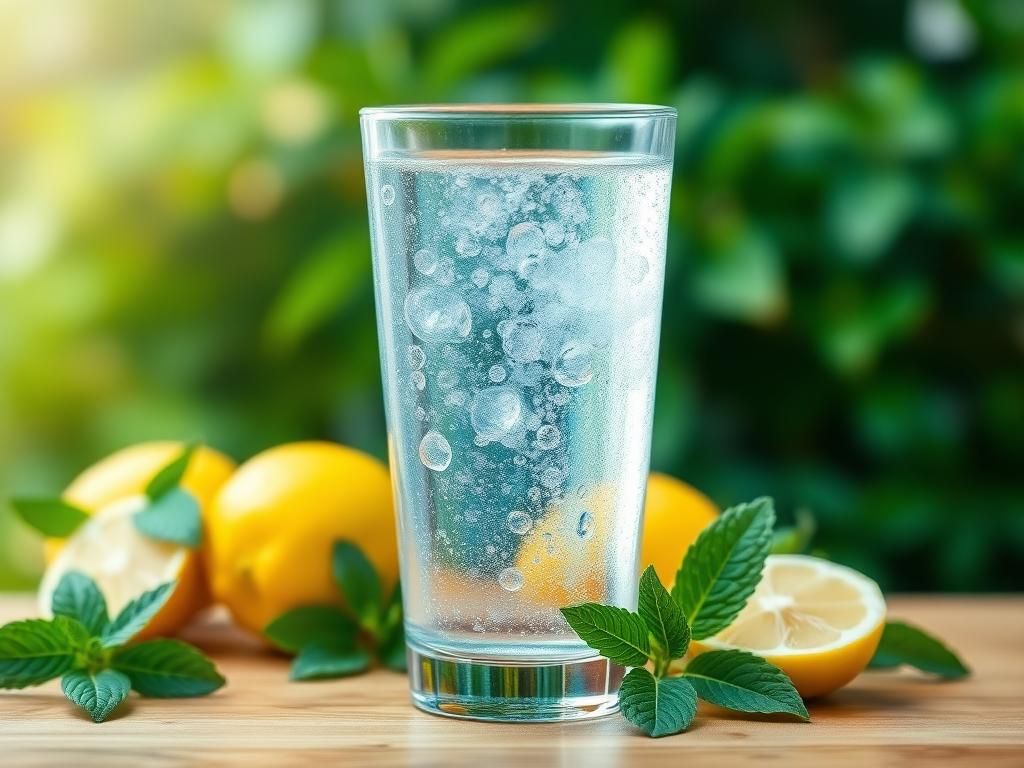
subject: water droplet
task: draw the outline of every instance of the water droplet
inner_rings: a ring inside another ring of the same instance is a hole
[[[405,302],[405,316],[408,326],[417,337],[429,342],[443,342],[462,343],[472,331],[472,314],[468,305],[454,292],[435,286],[425,286],[410,291]]]
[[[434,430],[430,430],[424,436],[419,445],[419,453],[421,461],[427,468],[435,471],[442,472],[450,465],[452,457],[452,450],[448,441],[443,435]]]
[[[508,433],[519,421],[522,411],[522,402],[517,392],[510,387],[490,387],[479,391],[475,396],[470,407],[470,422],[478,435],[491,440],[499,439]]]
[[[561,442],[561,434],[558,428],[552,425],[548,424],[540,427],[537,431],[536,436],[537,447],[543,450],[549,450],[554,448]]]
[[[425,353],[421,347],[417,345],[410,345],[407,350],[408,362],[411,369],[418,370],[424,366],[426,359]]]
[[[393,204],[395,200],[395,190],[389,183],[382,186],[380,193],[381,200],[385,206],[389,206]]]
[[[593,375],[593,365],[592,352],[590,346],[584,343],[576,342],[569,342],[561,351],[555,361],[552,371],[553,377],[561,384],[568,387],[576,387],[581,386],[589,382]]]
[[[533,519],[529,514],[523,511],[516,510],[509,513],[506,523],[509,530],[516,534],[521,536],[526,534],[533,526]]]
[[[520,454],[516,454],[513,458],[514,465],[518,466],[522,466],[526,464],[527,460],[524,456]]]
[[[417,406],[414,411],[415,418],[419,421],[424,421],[427,415],[425,410],[422,406]]]
[[[577,523],[576,532],[581,539],[588,540],[593,537],[595,529],[595,520],[593,515],[588,511],[583,511],[580,516]]]
[[[525,222],[515,225],[510,230],[506,242],[506,249],[513,262],[517,263],[528,256],[536,256],[543,253],[545,242],[544,234],[537,225],[529,222]]]
[[[544,238],[547,244],[554,247],[562,244],[565,238],[565,229],[561,222],[557,221],[549,221],[544,224],[543,229]]]
[[[458,255],[464,258],[472,258],[479,254],[481,250],[481,246],[478,239],[468,233],[464,232],[456,236],[455,246],[455,250]]]
[[[501,365],[495,365],[491,366],[488,372],[488,376],[489,380],[495,383],[501,383],[506,379],[507,373],[505,368]]]
[[[483,338],[488,339],[492,336],[492,333],[490,329],[484,329],[481,334]]]
[[[464,406],[468,398],[467,392],[459,389],[454,389],[445,397],[445,403],[450,406],[456,407],[460,407]]]
[[[430,249],[423,248],[416,251],[413,256],[413,264],[417,271],[426,276],[432,275],[436,270],[439,264],[439,258],[436,252]]]
[[[471,274],[471,281],[479,288],[484,288],[487,284],[489,280],[489,273],[484,268],[476,268]]]
[[[552,490],[557,488],[561,485],[562,479],[562,472],[557,467],[549,466],[540,473],[539,480],[542,486]]]
[[[502,570],[498,577],[498,581],[501,587],[507,591],[514,592],[522,588],[524,581],[523,574],[518,569],[509,567]]]
[[[522,319],[517,319],[509,322],[503,331],[499,328],[503,336],[502,347],[506,354],[513,360],[524,363],[534,362],[540,358],[544,341],[544,337],[536,323]]]
[[[425,387],[426,383],[426,379],[422,371],[416,370],[411,373],[410,378],[412,384],[417,390],[422,391]]]

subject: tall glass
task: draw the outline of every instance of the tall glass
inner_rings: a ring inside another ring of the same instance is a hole
[[[390,459],[396,502],[412,697],[417,707],[451,716],[503,720],[559,720],[591,717],[614,711],[623,670],[596,656],[563,621],[559,608],[589,600],[635,608],[638,549],[649,456],[676,111],[648,105],[467,105],[362,109],[361,113]]]

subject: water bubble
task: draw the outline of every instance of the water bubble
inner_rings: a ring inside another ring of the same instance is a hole
[[[416,370],[411,373],[410,378],[412,384],[417,390],[422,391],[425,387],[426,383],[426,379],[422,371]]]
[[[430,430],[423,437],[419,446],[419,453],[421,461],[427,468],[441,473],[450,465],[452,457],[452,449],[447,439],[441,434],[434,430]]]
[[[536,504],[540,501],[542,493],[540,488],[535,486],[528,489],[527,493],[527,497],[532,503]]]
[[[517,510],[509,513],[506,523],[509,530],[516,534],[521,536],[526,534],[533,526],[533,518],[526,512]]]
[[[389,183],[382,186],[380,193],[381,200],[385,206],[389,206],[393,204],[395,200],[395,190]]]
[[[445,403],[450,406],[456,407],[460,407],[464,406],[468,398],[467,394],[464,390],[458,389],[453,389],[445,398]]]
[[[419,421],[425,421],[427,414],[425,410],[422,406],[417,406],[414,411],[415,418]]]
[[[489,380],[495,383],[501,383],[506,379],[507,373],[505,368],[501,365],[495,365],[491,366],[488,372],[488,376]]]
[[[565,238],[565,229],[563,224],[558,221],[549,221],[544,224],[543,229],[544,238],[547,244],[554,247],[562,244]]]
[[[488,339],[492,336],[492,333],[490,329],[484,329],[481,334],[483,338]]]
[[[524,581],[523,574],[518,569],[509,567],[504,569],[499,573],[498,580],[501,587],[507,591],[514,592],[522,588]]]
[[[491,441],[487,438],[480,435],[475,435],[473,442],[476,446],[480,447],[484,447],[490,444]]]
[[[561,434],[558,428],[552,425],[548,424],[540,427],[537,431],[536,436],[537,447],[543,450],[549,450],[554,448],[561,442]]]
[[[513,458],[513,464],[517,466],[522,466],[526,464],[527,460],[524,456],[520,454],[516,454]]]
[[[471,274],[471,281],[479,288],[484,288],[487,284],[489,280],[489,273],[484,268],[476,268]]]
[[[581,539],[588,540],[593,537],[595,529],[595,519],[591,512],[587,511],[583,511],[580,516],[577,523],[576,532]]]
[[[435,286],[425,286],[410,291],[405,302],[405,316],[408,326],[417,337],[428,342],[446,342],[459,343],[465,341],[472,329],[472,314],[468,304],[454,292]]]
[[[410,368],[414,370],[419,370],[424,366],[426,359],[425,353],[419,345],[409,345],[407,352],[407,357]]]
[[[413,264],[417,271],[426,276],[430,276],[436,271],[440,261],[436,252],[431,249],[423,248],[416,251],[413,256]]]
[[[562,473],[560,469],[553,466],[549,466],[540,473],[539,480],[542,485],[549,489],[556,489],[561,485],[562,479]]]
[[[490,219],[495,217],[500,213],[501,207],[500,201],[494,193],[490,192],[484,192],[479,195],[476,202],[478,211],[486,218]]]
[[[490,387],[479,391],[475,396],[470,407],[470,422],[478,435],[491,440],[499,439],[508,433],[519,421],[522,411],[522,404],[518,393],[510,387]]]
[[[580,244],[577,255],[583,269],[590,275],[594,277],[602,277],[611,272],[614,266],[615,258],[615,252],[613,244],[607,237],[594,237]]]
[[[540,358],[544,341],[544,337],[536,323],[522,319],[511,320],[502,333],[503,339],[502,347],[506,354],[513,360],[524,363],[534,362]]]
[[[537,225],[529,222],[525,222],[515,225],[510,230],[506,242],[506,250],[515,263],[529,256],[536,256],[543,253],[545,242],[544,234]]]
[[[552,374],[559,383],[568,387],[576,387],[581,386],[589,382],[593,375],[593,367],[592,350],[588,344],[577,342],[570,342],[560,352],[553,365]]]
[[[481,246],[478,239],[466,232],[462,232],[457,237],[455,243],[455,250],[458,255],[464,258],[472,258],[479,254],[481,250]]]
[[[449,369],[443,369],[437,373],[436,379],[438,386],[442,389],[450,389],[456,386],[459,382],[459,378],[457,373]]]

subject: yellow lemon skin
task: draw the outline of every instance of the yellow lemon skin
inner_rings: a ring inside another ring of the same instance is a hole
[[[144,493],[146,487],[155,474],[179,455],[185,447],[183,443],[171,441],[158,441],[134,445],[116,452],[90,467],[73,480],[63,494],[64,500],[93,515],[112,504]],[[136,638],[141,639],[175,634],[199,611],[209,605],[210,599],[200,553],[189,552],[178,575],[176,588],[166,604]],[[235,467],[234,462],[222,453],[204,446],[196,450],[180,485],[196,498],[205,517],[218,490],[231,475]],[[52,539],[46,542],[46,560],[51,563],[63,545],[63,540]]]
[[[846,646],[823,652],[811,652],[804,654],[769,655],[758,654],[787,674],[801,697],[807,699],[822,697],[835,691],[849,683],[864,671],[877,649],[886,622],[883,616],[877,626],[867,634]],[[694,640],[690,648],[691,653],[696,654],[715,649]]]
[[[719,509],[706,496],[682,481],[662,473],[651,473],[648,483],[645,505],[640,562],[641,571],[652,564],[663,584],[670,587],[689,547],[696,539],[702,530],[716,518]]]
[[[301,442],[274,447],[245,462],[218,494],[208,518],[207,568],[214,597],[228,608],[238,624],[259,635],[274,618],[293,608],[310,604],[341,604],[342,598],[332,576],[331,557],[334,541],[345,539],[358,545],[375,566],[387,591],[398,581],[398,563],[391,486],[387,468],[374,458],[350,448],[328,442]]]

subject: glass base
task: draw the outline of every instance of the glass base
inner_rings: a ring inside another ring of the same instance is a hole
[[[425,711],[454,718],[509,722],[545,722],[579,720],[601,717],[618,711],[618,691],[625,669],[601,657],[592,657],[561,662],[521,660],[496,661],[457,656],[409,644],[407,653],[411,695],[414,705]]]

